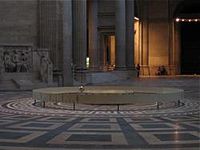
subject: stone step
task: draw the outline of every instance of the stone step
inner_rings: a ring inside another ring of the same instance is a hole
[[[21,79],[26,80],[32,80],[32,74],[30,73],[2,73],[1,76],[1,81],[5,80],[9,80],[13,79],[18,80],[23,80]]]
[[[15,83],[11,80],[1,80],[0,83],[0,90],[18,90],[19,89]]]
[[[18,85],[18,81],[20,84],[20,82],[21,80],[32,81],[32,74],[30,73],[3,73],[1,74],[0,83],[0,90],[21,90],[24,89],[24,88],[21,89],[21,87],[19,83]]]

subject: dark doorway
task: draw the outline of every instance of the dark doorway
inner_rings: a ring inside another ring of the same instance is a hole
[[[200,23],[198,22],[182,22],[181,25],[181,74],[200,74]]]
[[[105,65],[108,70],[113,70],[115,67],[115,36],[112,34],[108,33],[103,36],[104,41],[102,47],[104,47],[104,67]]]

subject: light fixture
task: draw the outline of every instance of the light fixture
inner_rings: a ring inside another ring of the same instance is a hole
[[[189,19],[181,18],[176,18],[175,21],[178,22],[200,22],[200,19],[194,18],[196,19],[192,19],[188,18]]]
[[[89,58],[89,57],[86,57],[86,68],[89,68],[89,63],[90,65]]]
[[[139,21],[139,18],[138,17],[134,17],[134,19]]]
[[[178,18],[176,18],[176,22],[179,22],[181,20]]]

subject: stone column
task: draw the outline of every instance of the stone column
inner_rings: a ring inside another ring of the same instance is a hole
[[[132,68],[134,67],[134,1],[132,0],[126,0],[126,62],[127,68],[131,69]]]
[[[50,53],[50,57],[53,63],[54,68],[61,69],[62,65],[62,62],[60,58],[62,57],[62,48],[60,48],[60,46],[62,43],[62,32],[60,32],[62,24],[62,21],[57,21],[61,19],[62,19],[61,9],[62,5],[58,4],[61,2],[56,0],[47,1],[41,0],[36,1],[38,2],[38,47],[42,48],[46,48],[49,49]]]
[[[181,74],[181,36],[180,27],[181,29],[180,23],[174,23],[174,52],[175,50],[174,55],[174,60],[175,70],[175,74]]]
[[[72,1],[70,0],[64,0],[63,3],[63,80],[64,86],[66,86],[73,85],[73,80],[71,64],[72,62]]]
[[[86,0],[74,0],[72,1],[73,7],[73,53],[74,65],[75,65],[79,68],[83,69],[86,68],[86,63],[87,45],[87,5]]]
[[[140,7],[142,11],[139,13],[141,13],[140,20],[141,36],[140,40],[141,38],[140,46],[141,44],[141,66],[142,74],[145,75],[150,75],[149,68],[148,70],[149,64],[149,18],[148,16],[149,12],[149,8],[150,2],[145,0],[140,0],[139,3],[139,7]]]
[[[99,65],[98,56],[98,36],[97,32],[98,20],[98,15],[97,17],[98,11],[98,7],[97,2],[98,4],[97,0],[89,0],[88,3],[89,3],[88,8],[89,6],[88,11],[89,9],[88,16],[88,25],[89,29],[88,27],[89,35],[89,53],[90,63],[90,67],[93,71],[94,68],[94,70],[98,69]]]
[[[89,52],[90,64],[90,68],[93,69],[97,69],[99,65],[98,58],[98,36],[97,32],[98,20],[98,15],[97,17],[98,11],[98,4],[97,0],[89,0],[88,3],[89,3],[88,8],[89,6],[88,11],[89,9],[88,16],[88,23],[89,39]]]
[[[115,3],[115,22],[115,27],[116,45],[116,69],[124,69],[126,66],[126,60],[125,62],[126,56],[126,21],[125,4],[125,0],[116,0]]]

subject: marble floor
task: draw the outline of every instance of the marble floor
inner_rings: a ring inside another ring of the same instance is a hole
[[[185,98],[181,101],[185,104],[178,107],[163,107],[158,110],[152,106],[145,107],[135,106],[134,107],[128,106],[127,110],[122,110],[117,111],[114,106],[92,106],[88,107],[83,105],[79,106],[81,109],[74,111],[68,108],[68,106],[59,110],[54,106],[46,108],[42,108],[36,105],[31,97],[32,93],[29,91],[20,92],[12,91],[6,91],[0,92],[0,150],[53,150],[57,149],[80,150],[109,150],[161,150],[199,150],[200,148],[200,91],[200,78],[196,76],[192,77],[179,77],[147,78],[142,78],[124,81],[120,81],[113,83],[108,83],[108,85],[123,85],[162,87],[172,87],[184,89],[185,93]],[[123,106],[124,109],[127,107]]]

